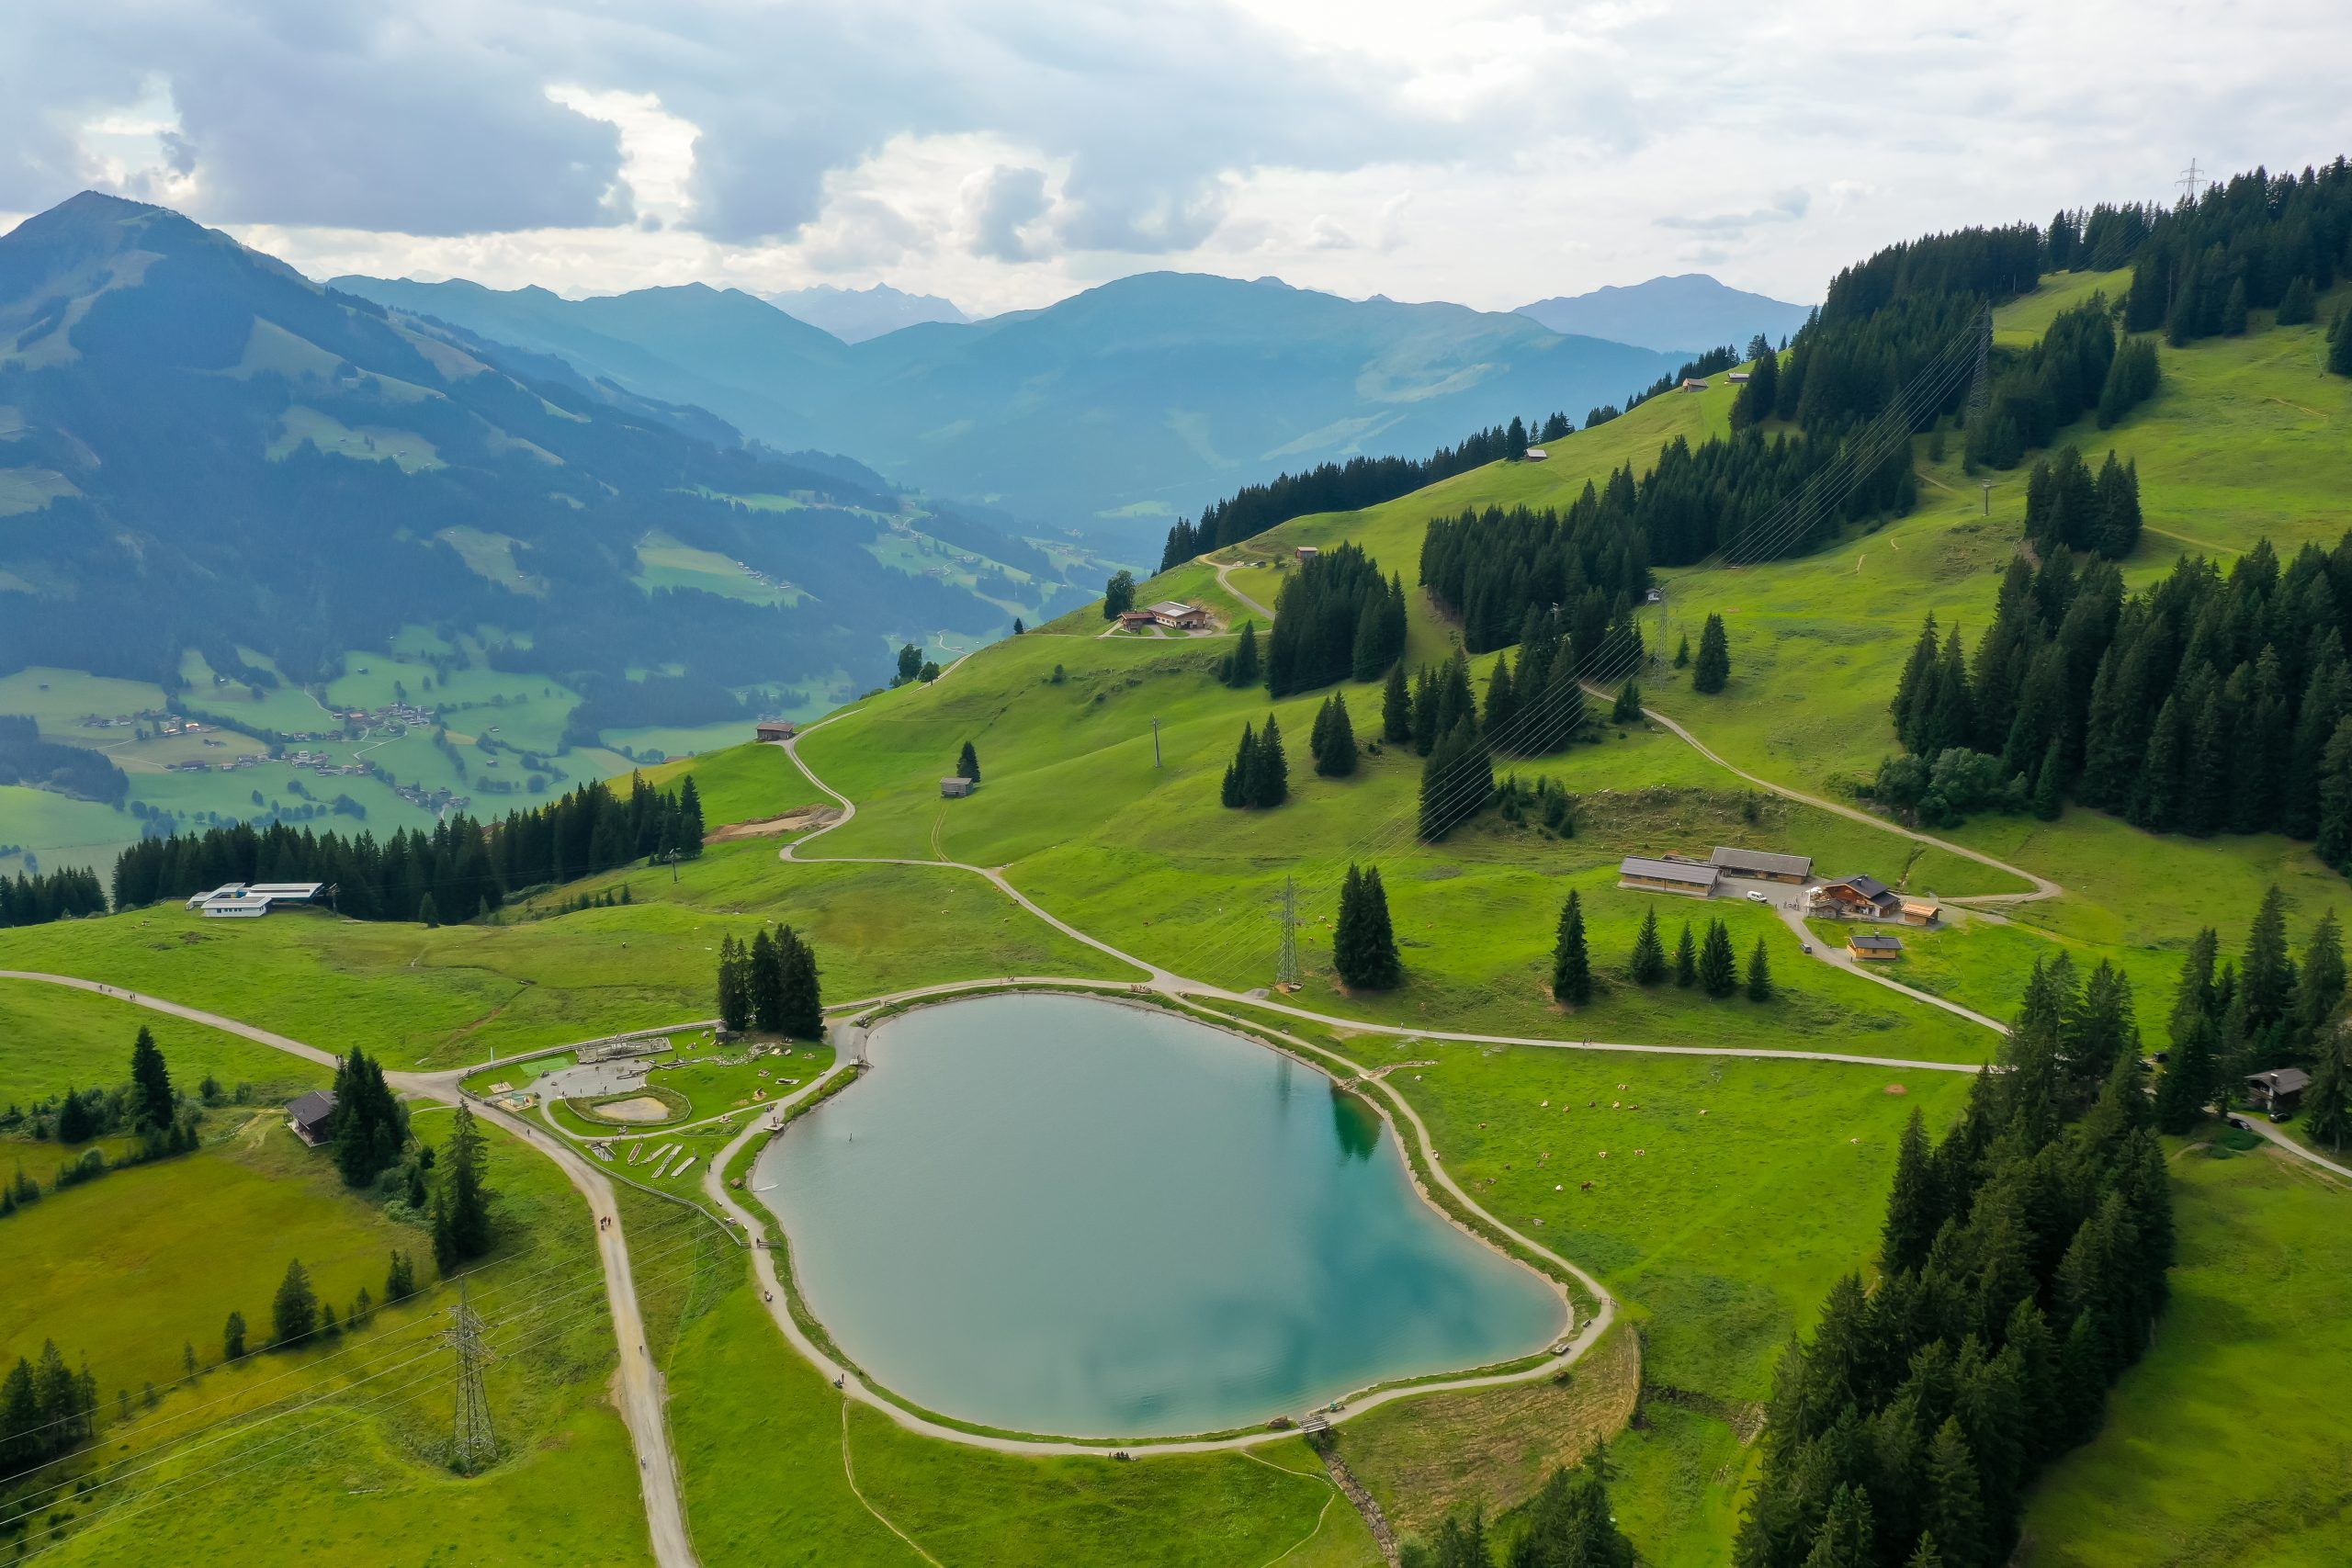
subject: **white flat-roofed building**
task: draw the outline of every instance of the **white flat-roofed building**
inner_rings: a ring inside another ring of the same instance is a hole
[[[270,912],[276,906],[313,903],[324,890],[323,883],[287,883],[252,884],[232,883],[208,892],[192,895],[186,906],[208,918],[257,918]]]

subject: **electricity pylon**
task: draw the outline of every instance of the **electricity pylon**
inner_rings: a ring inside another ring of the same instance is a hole
[[[471,1476],[495,1460],[496,1449],[483,1382],[483,1370],[492,1356],[483,1342],[483,1322],[469,1307],[466,1280],[461,1278],[458,1302],[451,1307],[452,1325],[443,1336],[457,1354],[458,1382],[452,1464],[460,1474]]]
[[[1286,875],[1280,906],[1281,936],[1277,960],[1276,988],[1281,989],[1296,987],[1300,982],[1296,945],[1296,900],[1295,877]]]
[[[1993,337],[1993,318],[1989,306],[1983,316],[1977,348],[1976,362],[1966,405],[1966,420],[1972,424],[1982,415],[1989,400],[1990,387],[1990,372],[1989,356]]]

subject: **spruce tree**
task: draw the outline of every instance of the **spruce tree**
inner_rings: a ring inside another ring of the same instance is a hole
[[[1628,970],[1630,977],[1637,984],[1647,986],[1657,984],[1665,977],[1667,965],[1666,957],[1658,934],[1656,910],[1654,906],[1645,911],[1632,951]]]
[[[1702,988],[1711,997],[1721,998],[1731,996],[1738,985],[1737,964],[1727,926],[1718,918],[1711,922],[1702,942],[1699,962],[1699,976]]]
[[[225,1322],[222,1342],[224,1360],[234,1361],[243,1359],[247,1352],[247,1325],[241,1313],[233,1310],[229,1314]]]
[[[1710,613],[1703,625],[1699,648],[1692,668],[1692,687],[1699,693],[1711,694],[1722,692],[1727,683],[1730,669],[1726,629],[1720,615]]]
[[[1882,1235],[1881,1272],[1887,1277],[1918,1269],[1927,1260],[1929,1247],[1946,1215],[1941,1187],[1926,1133],[1923,1113],[1915,1107],[1899,1139],[1895,1170]]]
[[[962,745],[956,769],[956,775],[967,779],[976,784],[980,781],[981,774],[975,747],[971,741],[967,740]]]
[[[740,1032],[751,1027],[752,1013],[749,955],[741,941],[731,934],[725,934],[719,946],[717,980],[717,1003],[722,1027],[730,1032]]]
[[[2338,311],[2330,337],[2325,367],[2329,373],[2352,378],[2352,305]]]
[[[435,1236],[435,1254],[445,1275],[455,1266],[482,1256],[491,1249],[492,1232],[485,1179],[486,1151],[478,1125],[469,1107],[460,1102],[441,1165],[445,1172],[443,1190],[436,1201]]]
[[[1553,958],[1552,993],[1555,1000],[1567,1006],[1582,1006],[1590,1000],[1593,986],[1585,925],[1578,892],[1572,890],[1562,907]]]
[[[319,1325],[319,1302],[308,1275],[299,1259],[290,1260],[272,1303],[272,1348],[286,1348],[308,1339]]]
[[[1513,686],[1510,658],[1507,652],[1498,657],[1490,676],[1484,713],[1483,730],[1491,747],[1506,750],[1515,750],[1515,739],[1519,718],[1519,701]]]
[[[819,971],[813,948],[788,925],[778,929],[777,944],[782,972],[780,1026],[783,1032],[797,1039],[821,1043],[825,1034]]]
[[[1611,715],[1611,721],[1621,725],[1629,725],[1639,721],[1642,716],[1642,700],[1636,683],[1629,677],[1621,688],[1612,705]]]
[[[2222,333],[2228,336],[2244,336],[2247,331],[2249,311],[2248,296],[2243,277],[2233,282],[2227,295],[2222,320]]]
[[[1760,1003],[1770,1001],[1774,994],[1774,987],[1770,971],[1765,942],[1760,936],[1752,948],[1746,969],[1745,988],[1748,999]]]
[[[785,987],[783,959],[772,934],[764,929],[756,932],[750,949],[749,977],[752,1024],[762,1032],[780,1032],[784,1028]]]
[[[1334,692],[1319,708],[1310,740],[1310,750],[1318,776],[1338,777],[1352,774],[1357,769],[1358,751],[1343,694]]]
[[[137,1032],[131,1058],[134,1124],[153,1132],[171,1128],[176,1111],[176,1100],[165,1060],[149,1028],[141,1024]]]
[[[2277,308],[2275,321],[2278,326],[2305,325],[2312,321],[2315,315],[2315,295],[2309,278],[2300,275],[2292,280]]]
[[[1384,689],[1382,713],[1383,720],[1382,739],[1388,744],[1408,744],[1413,737],[1413,720],[1412,701],[1405,671],[1401,660],[1391,665]]]
[[[2332,908],[2325,911],[2314,928],[2297,976],[2297,989],[2292,1010],[2299,1046],[2312,1046],[2332,1032],[2346,992],[2346,971],[2340,925]]]
[[[1928,1448],[1920,1513],[1926,1537],[1933,1538],[1933,1551],[1954,1568],[1974,1568],[1988,1562],[1990,1542],[1977,1465],[1956,1416],[1947,1416]]]
[[[1234,758],[1223,775],[1220,795],[1221,805],[1230,810],[1248,807],[1256,755],[1256,741],[1253,728],[1246,723]]]
[[[1261,658],[1254,621],[1244,621],[1233,649],[1221,665],[1220,675],[1224,684],[1231,688],[1243,689],[1256,685],[1261,678]]]
[[[1691,656],[1689,637],[1687,633],[1680,637],[1673,661],[1675,669],[1684,669],[1689,667]]]
[[[2352,1130],[2352,1067],[2346,1067],[2346,1037],[2339,1031],[2331,1029],[2314,1043],[2311,1080],[2302,1095],[2301,1109],[2306,1132],[2312,1140],[2339,1154]]]
[[[1681,988],[1690,988],[1697,986],[1699,976],[1696,941],[1690,920],[1685,919],[1682,924],[1673,960],[1675,983]]]
[[[1342,982],[1351,989],[1385,989],[1396,986],[1401,977],[1401,967],[1382,880],[1376,867],[1360,869],[1351,863],[1343,884],[1334,937],[1334,967]]]
[[[1275,717],[1270,713],[1264,728],[1260,732],[1249,773],[1248,805],[1259,808],[1271,808],[1281,806],[1287,800],[1287,762]]]
[[[407,1252],[394,1248],[390,1254],[383,1297],[387,1303],[396,1303],[406,1300],[417,1292],[413,1261]]]
[[[2239,967],[2239,994],[2245,999],[2247,1029],[2250,1033],[2264,1031],[2289,1011],[2296,984],[2295,965],[2289,954],[2282,891],[2275,884],[2267,890],[2249,932],[2246,949]]]

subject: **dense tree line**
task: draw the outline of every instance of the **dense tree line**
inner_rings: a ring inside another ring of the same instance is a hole
[[[235,882],[322,882],[334,887],[337,912],[360,919],[461,921],[495,909],[521,888],[571,881],[653,854],[699,855],[705,823],[697,788],[691,775],[671,792],[633,775],[626,796],[597,780],[554,801],[485,825],[458,814],[426,829],[401,829],[381,842],[365,831],[353,838],[277,823],[259,830],[246,824],[146,840],[122,852],[114,870],[115,905],[128,908]]]
[[[2119,463],[2111,449],[2095,477],[2076,447],[2069,445],[2050,459],[2036,461],[2029,476],[2025,524],[2026,536],[2043,557],[2062,548],[2088,552],[2112,561],[2127,558],[2138,543],[2143,525],[2136,462]]]
[[[1509,652],[1498,658],[1489,674],[1483,709],[1473,692],[1466,656],[1460,650],[1442,665],[1423,667],[1409,689],[1396,671],[1384,694],[1384,739],[1410,747],[1425,759],[1419,795],[1419,832],[1423,840],[1434,842],[1483,810],[1497,794],[1493,760],[1498,753],[1522,758],[1554,754],[1586,738],[1586,710],[1575,643],[1561,630],[1561,616],[1534,611],[1522,628],[1516,668]],[[1510,796],[1521,816],[1531,806],[1553,832],[1574,833],[1573,806],[1563,794],[1555,799],[1514,785]]]
[[[1768,1410],[1758,1479],[1735,1549],[1737,1568],[1884,1568],[1928,1560],[1949,1568],[1988,1568],[2009,1559],[2030,1483],[2048,1461],[2098,1431],[2109,1386],[2145,1349],[2165,1295],[2174,1230],[2164,1156],[2153,1129],[2128,983],[2107,964],[2080,985],[2064,955],[2034,968],[2001,1074],[1981,1073],[1961,1122],[1934,1143],[1916,1111],[1900,1143],[1874,1290],[1851,1274],[1833,1287],[1813,1336],[1783,1355]]]
[[[2135,333],[2163,330],[2176,345],[2244,328],[2246,310],[2280,308],[2301,284],[2303,294],[2324,293],[2352,267],[2352,165],[2340,156],[2327,166],[2274,176],[2260,168],[2211,185],[2195,202],[2097,207],[2086,213],[2061,214],[2051,229],[2052,263],[2098,269],[2131,265],[2135,275],[2125,302],[2125,329]]]
[[[2202,1118],[2209,1104],[2226,1101],[2246,1073],[2300,1065],[2313,1074],[2302,1104],[2316,1134],[2326,1128],[2340,1139],[2343,1129],[2328,1125],[2346,1111],[2341,1011],[2347,988],[2342,931],[2332,911],[2316,921],[2299,961],[2290,950],[2282,895],[2275,886],[2267,891],[2248,930],[2245,948],[2236,962],[2221,960],[2218,931],[2209,927],[2197,934],[2187,955],[2167,1024],[2169,1046],[2155,1093],[2155,1116],[2160,1131],[2185,1134]]]
[[[1967,425],[1965,454],[1970,467],[2014,468],[2028,451],[2048,446],[2057,432],[2096,409],[2104,429],[2155,391],[2161,374],[2153,340],[2138,339],[2119,348],[2111,309],[2104,295],[2096,294],[2088,300],[2058,313],[2041,337],[2023,351],[2001,350],[1982,410]]]
[[[128,794],[128,777],[106,753],[88,748],[41,739],[34,717],[0,714],[0,785],[17,784],[45,789],[118,806]]]
[[[28,925],[107,913],[106,891],[95,873],[85,869],[67,868],[49,873],[19,873],[12,878],[0,877],[0,928]]]
[[[98,1397],[96,1382],[85,1360],[78,1371],[69,1367],[53,1339],[45,1339],[37,1361],[21,1356],[0,1383],[0,1483],[92,1441],[97,1429]],[[28,1520],[10,1508],[6,1498],[0,1496],[0,1529],[19,1528]]]
[[[729,934],[721,941],[718,967],[718,1003],[722,1025],[731,1032],[753,1030],[818,1042],[824,1038],[820,978],[815,950],[787,924],[771,931],[762,928],[748,944]]]
[[[1957,627],[1940,635],[1930,616],[1899,680],[1890,711],[1907,756],[1883,766],[1874,792],[1894,805],[1934,806],[1933,775],[1963,771],[2009,783],[2008,795],[2052,814],[2066,797],[2154,830],[2194,833],[2275,831],[2312,840],[2330,864],[2352,865],[2352,678],[2345,649],[2352,630],[2352,535],[2329,553],[2307,545],[2284,569],[2265,539],[2223,572],[2203,558],[2184,558],[2168,577],[2127,599],[2115,567],[2097,560],[2078,570],[2066,551],[2052,552],[2036,570],[2020,557],[2008,566],[1992,623],[1971,656]]]
[[[1299,474],[1283,473],[1272,481],[1242,487],[1233,497],[1205,506],[1196,523],[1180,519],[1170,533],[1159,570],[1163,572],[1198,555],[1247,540],[1285,521],[1314,513],[1359,510],[1406,495],[1438,480],[1495,460],[1523,457],[1529,442],[1523,422],[1515,437],[1506,425],[1476,432],[1455,446],[1440,448],[1427,459],[1358,457],[1342,463],[1325,463]],[[1556,439],[1567,434],[1566,415],[1555,413],[1544,425],[1544,439]]]
[[[1270,695],[1278,697],[1350,679],[1366,682],[1378,679],[1404,652],[1408,613],[1400,580],[1393,576],[1384,581],[1374,561],[1354,544],[1342,544],[1305,562],[1281,587],[1264,655],[1265,680]]]
[[[1234,757],[1222,777],[1219,804],[1229,809],[1270,809],[1286,802],[1288,791],[1288,763],[1276,719],[1271,712],[1261,731],[1246,723]]]

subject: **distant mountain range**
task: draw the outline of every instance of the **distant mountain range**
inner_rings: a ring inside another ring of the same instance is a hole
[[[1455,305],[1348,300],[1273,281],[1159,272],[1121,278],[1043,309],[969,323],[929,322],[847,344],[743,292],[688,286],[572,302],[536,288],[499,292],[473,284],[334,278],[334,288],[571,362],[582,374],[649,398],[700,405],[772,446],[848,451],[899,484],[996,505],[1034,525],[1081,530],[1131,552],[1157,540],[1168,522],[1244,483],[1356,454],[1421,456],[1478,427],[1562,410],[1579,422],[1591,406],[1622,400],[1680,363],[1672,354],[1554,331],[1521,314],[1484,312]]]
[[[878,283],[864,290],[844,289],[825,284],[761,297],[802,321],[818,327],[846,343],[856,344],[905,327],[931,322],[966,323],[972,319],[950,300],[933,295],[910,294]]]
[[[283,264],[165,209],[85,192],[0,237],[0,671],[40,663],[172,683],[187,649],[230,671],[256,649],[298,682],[327,678],[346,651],[380,648],[404,626],[432,626],[476,638],[502,669],[548,672],[582,692],[588,724],[718,723],[751,688],[772,692],[840,673],[871,685],[888,671],[892,640],[944,629],[985,637],[1071,591],[1008,575],[1056,576],[1041,551],[973,519],[919,513],[872,472],[838,457],[778,456],[703,409],[681,408],[632,335],[658,335],[712,376],[753,376],[775,350],[844,354],[840,342],[747,297],[681,288],[571,308],[538,290],[495,297],[504,318],[594,323],[514,349],[309,281]],[[595,342],[605,361],[534,351]],[[954,567],[908,566],[910,549]]]
[[[1604,287],[1584,294],[1544,299],[1520,308],[1518,313],[1560,333],[1582,334],[1676,354],[1691,355],[1724,344],[1743,348],[1758,331],[1778,340],[1796,333],[1812,307],[1776,300],[1765,296],[1733,288],[1702,273],[1657,277],[1637,285]]]

